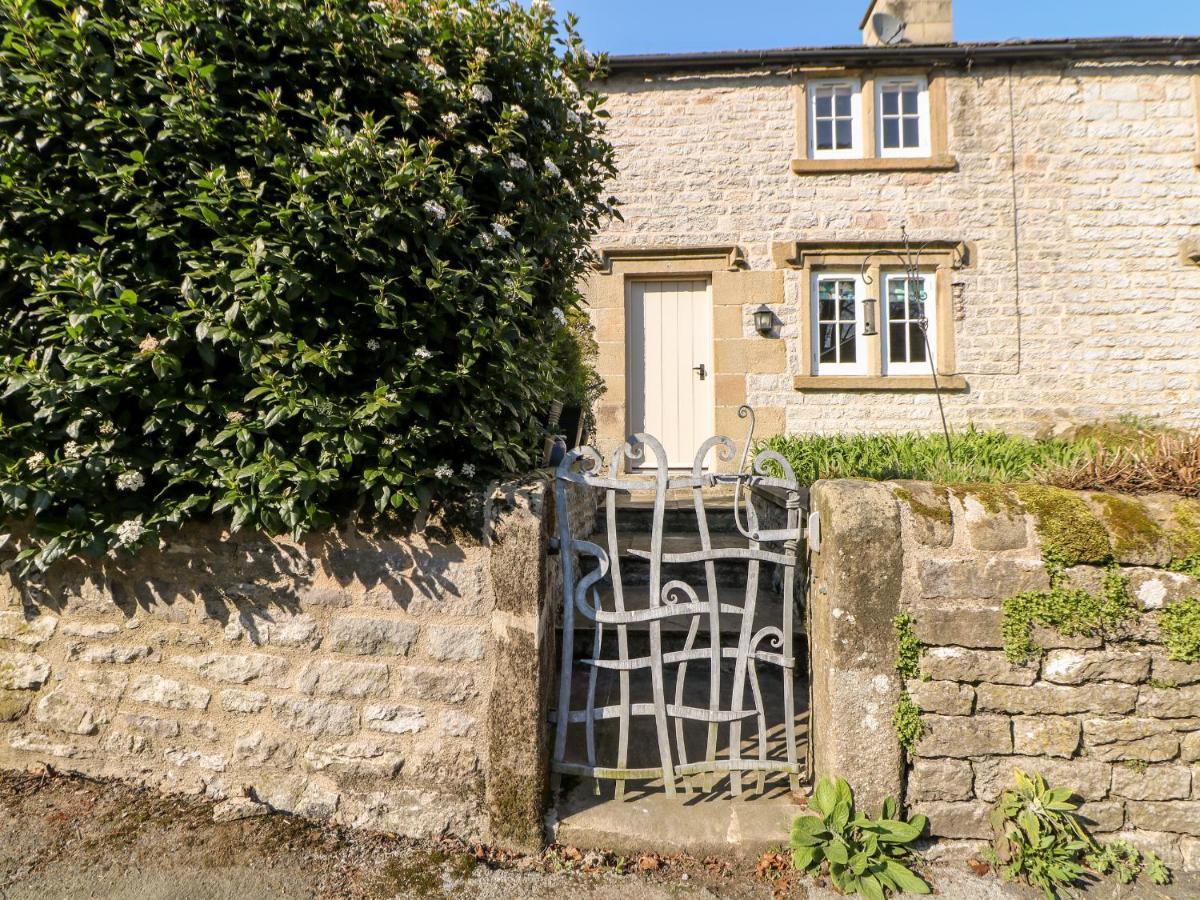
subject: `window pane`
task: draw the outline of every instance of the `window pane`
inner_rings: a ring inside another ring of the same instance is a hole
[[[825,363],[837,363],[835,340],[836,326],[832,325],[820,325],[819,332],[820,362]]]
[[[913,148],[920,146],[919,129],[919,119],[915,118],[904,118],[903,125],[904,147]]]
[[[883,146],[888,149],[900,148],[900,124],[898,119],[883,119]]]
[[[847,117],[851,115],[851,95],[849,91],[838,91],[835,95],[835,105],[836,115],[840,117]]]
[[[903,103],[903,112],[907,114],[916,114],[918,110],[918,92],[914,90],[907,90],[902,93]]]
[[[852,147],[852,136],[851,121],[840,119],[836,121],[837,129],[837,149],[847,149]]]
[[[828,150],[833,149],[833,133],[832,122],[827,119],[825,120],[818,120],[816,124],[816,148],[822,150]]]
[[[831,114],[832,106],[832,100],[830,95],[826,94],[818,94],[815,99],[815,112],[818,117],[824,117],[828,118]]]
[[[889,327],[889,360],[894,363],[908,362],[905,342],[906,326],[902,323],[892,323]]]
[[[826,321],[833,321],[836,317],[836,310],[834,301],[832,296],[821,296],[819,299],[819,305],[818,314],[819,320]]]
[[[840,300],[840,315],[839,317],[842,321],[855,319],[855,303],[852,291],[848,296],[843,294]]]
[[[851,363],[856,362],[855,329],[855,325],[852,323],[839,326],[841,339],[840,361],[844,363]]]
[[[915,324],[909,324],[910,352],[910,362],[926,362],[926,357],[924,336],[919,325]]]
[[[882,92],[882,110],[885,115],[887,114],[896,115],[899,111],[899,93],[889,90]]]
[[[909,282],[908,295],[909,293],[909,317],[913,319],[918,319],[924,317],[924,286],[921,280],[914,280]]]

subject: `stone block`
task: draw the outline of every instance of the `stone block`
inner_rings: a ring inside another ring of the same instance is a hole
[[[917,679],[909,679],[907,688],[912,699],[923,712],[951,716],[966,716],[972,714],[974,703],[974,690],[970,686],[946,681],[924,681]]]
[[[964,606],[950,608],[918,608],[913,611],[915,633],[922,642],[931,647],[956,647],[993,649],[1002,648],[1002,614],[999,606]]]
[[[963,758],[999,754],[1008,754],[1012,752],[1012,741],[1010,721],[1007,717],[978,715],[974,716],[953,716],[925,715],[921,719],[925,729],[916,749],[916,755],[922,757],[940,757]]]
[[[358,711],[348,703],[307,699],[277,698],[271,704],[272,715],[281,726],[291,730],[314,735],[349,736],[357,730],[359,721]]]
[[[953,759],[915,759],[912,764],[907,784],[906,798],[908,802],[932,800],[937,801],[959,801],[972,799],[973,794],[972,789],[974,776],[969,761]]]
[[[262,768],[266,767],[283,769],[290,768],[294,762],[297,754],[296,747],[285,739],[266,734],[259,729],[239,737],[234,743],[234,759],[238,763],[249,768]]]
[[[1096,635],[1083,634],[1069,635],[1064,635],[1056,629],[1040,626],[1035,626],[1032,630],[1032,638],[1035,644],[1047,650],[1060,649],[1097,649],[1104,645],[1103,637]]]
[[[187,767],[193,767],[209,772],[219,773],[227,770],[229,764],[227,758],[223,754],[205,753],[190,748],[170,748],[163,752],[163,758],[172,765],[182,768]]]
[[[306,664],[297,677],[296,688],[302,693],[309,695],[359,698],[380,696],[387,692],[389,680],[389,669],[385,663],[349,662],[318,660]]]
[[[393,778],[399,773],[403,765],[403,758],[400,753],[386,744],[368,739],[356,739],[345,742],[313,745],[305,754],[305,765],[309,771],[362,777]]]
[[[476,719],[468,714],[453,710],[443,712],[439,719],[439,728],[442,734],[449,737],[469,737],[475,732],[477,725]]]
[[[977,708],[982,711],[1033,714],[1071,714],[1076,713],[1115,714],[1132,712],[1137,704],[1138,688],[1130,685],[1108,685],[1102,690],[1080,687],[1039,684],[1028,687],[984,684],[977,687]]]
[[[1142,830],[1144,829],[1124,831],[1112,836],[1114,839],[1126,841],[1141,852],[1153,852],[1168,866],[1175,870],[1181,868],[1184,862],[1181,850],[1181,842],[1188,839],[1178,834],[1157,830]],[[1127,826],[1131,829],[1137,827],[1131,815],[1127,811]],[[1131,803],[1126,806],[1131,808],[1137,804]]]
[[[894,482],[894,495],[906,505],[911,513],[908,519],[915,538],[920,545],[928,547],[948,547],[953,543],[954,527],[948,489],[925,482],[909,481]]]
[[[268,695],[264,692],[231,689],[222,692],[219,697],[219,703],[222,709],[227,712],[243,714],[251,714],[259,712],[266,707],[269,701]]]
[[[92,704],[88,698],[78,696],[62,688],[58,688],[42,696],[34,708],[34,718],[39,724],[63,733],[79,735],[91,735],[96,733],[99,725],[109,722],[109,715],[107,711]]]
[[[1159,569],[1139,568],[1126,570],[1129,591],[1144,610],[1155,610],[1169,604],[1183,600],[1195,594],[1196,584],[1193,579],[1183,574]]]
[[[1154,765],[1143,769],[1130,767],[1126,765],[1116,765],[1113,770],[1112,795],[1130,800],[1149,801],[1182,800],[1191,798],[1192,772],[1189,767],[1180,765]]]
[[[1125,803],[1119,800],[1083,802],[1077,811],[1077,815],[1081,818],[1088,830],[1094,834],[1110,834],[1118,831],[1124,826],[1125,816]]]
[[[128,730],[146,736],[163,739],[177,738],[181,731],[179,722],[175,720],[142,715],[124,713],[120,718],[120,723]]]
[[[485,635],[479,628],[451,626],[428,626],[426,638],[426,651],[434,660],[456,662],[481,660],[485,655],[487,644]]]
[[[149,659],[155,654],[154,648],[146,645],[108,645],[102,646],[73,647],[68,658],[88,664],[117,664],[126,665]]]
[[[264,654],[209,654],[202,656],[178,658],[175,662],[182,667],[190,669],[209,679],[234,684],[243,685],[253,682],[264,686],[283,687],[287,686],[290,663],[285,658]]]
[[[266,804],[247,797],[232,797],[218,803],[213,809],[213,822],[220,823],[239,821],[268,815],[271,811],[270,807]]]
[[[1139,760],[1147,762],[1160,762],[1173,759],[1180,752],[1180,738],[1167,723],[1152,719],[1127,717],[1114,718],[1086,718],[1083,722],[1084,745],[1089,755],[1096,759],[1112,761]]]
[[[388,619],[338,618],[331,621],[325,644],[326,648],[334,652],[356,655],[378,655],[401,656],[408,655],[420,632],[420,626],[413,623]]]
[[[51,670],[49,662],[39,655],[21,652],[13,653],[0,651],[0,690],[33,690],[38,688],[48,680]]]
[[[1127,806],[1129,822],[1137,828],[1200,837],[1200,801],[1168,801],[1166,802],[1130,802]]]
[[[1019,593],[1049,589],[1049,579],[1043,561],[1039,558],[1015,558],[994,556],[987,559],[983,566],[982,581],[989,586],[990,594],[979,594],[980,597],[994,596],[1003,599]]]
[[[1028,774],[1041,774],[1052,787],[1070,787],[1081,800],[1104,800],[1109,792],[1112,774],[1112,764],[1090,759],[1062,759],[1022,756],[1013,756],[1006,759],[998,758],[971,761],[976,778],[974,789],[977,797],[993,803],[1002,792],[1013,785],[1014,771],[1019,769]]]
[[[1137,709],[1139,715],[1167,719],[1190,718],[1200,718],[1200,684],[1171,689],[1165,689],[1143,686],[1138,700]]]
[[[1154,656],[1152,664],[1153,678],[1163,682],[1167,682],[1180,686],[1200,684],[1200,663],[1186,663],[1162,658],[1161,656]]]
[[[192,709],[199,710],[206,709],[211,699],[211,693],[203,688],[156,675],[145,675],[136,679],[130,691],[130,699],[136,702],[168,708],[182,710]]]
[[[1133,684],[1149,679],[1151,659],[1149,653],[1120,652],[1107,650],[1099,651],[1053,650],[1048,652],[1042,663],[1042,679],[1053,683],[1064,685],[1078,685],[1087,683],[1112,681]]]
[[[1081,738],[1081,725],[1077,719],[1055,716],[1018,716],[1013,719],[1014,741],[1014,750],[1016,754],[1032,756],[1047,756],[1069,758],[1073,757],[1079,746]]]
[[[1185,871],[1192,872],[1200,872],[1200,839],[1185,836],[1180,839],[1179,846],[1181,853],[1183,863],[1182,867]]]
[[[989,512],[978,498],[968,493],[961,496],[967,533],[971,544],[976,550],[991,552],[1023,549],[1029,545],[1029,528],[1026,516],[1016,508]]]
[[[982,580],[980,568],[975,557],[956,557],[937,556],[919,560],[918,575],[922,597],[932,599],[989,598],[996,596],[994,590]]]
[[[396,672],[396,691],[401,697],[450,703],[458,703],[476,696],[478,691],[470,673],[438,668],[409,666],[398,668]]]
[[[94,754],[89,748],[70,742],[64,742],[60,740],[43,734],[32,732],[14,733],[9,740],[9,746],[16,750],[32,753],[42,757],[50,756],[63,759],[80,760],[88,758]]]
[[[369,704],[363,710],[363,723],[365,728],[374,731],[395,734],[415,733],[424,729],[427,725],[424,713],[420,708],[393,704]]]
[[[26,691],[0,689],[0,723],[12,722],[18,720],[26,713],[34,695]]]
[[[1011,664],[1002,652],[966,649],[962,647],[931,647],[923,654],[921,665],[923,674],[932,679],[974,683],[979,682],[1025,686],[1032,685],[1037,678],[1039,665],[1035,662],[1019,665]]]
[[[1200,731],[1194,731],[1183,735],[1181,743],[1181,759],[1186,762],[1196,762],[1200,761]]]
[[[117,700],[121,698],[129,681],[129,677],[125,672],[102,669],[78,669],[73,673],[80,689],[92,697],[108,700]]]
[[[976,801],[957,802],[935,801],[922,801],[914,806],[912,812],[926,815],[929,820],[929,832],[932,837],[955,839],[989,839],[992,834],[989,818],[990,812],[990,804]]]
[[[49,639],[54,633],[59,622],[59,618],[47,612],[34,617],[27,617],[23,611],[0,611],[0,649],[35,648]]]

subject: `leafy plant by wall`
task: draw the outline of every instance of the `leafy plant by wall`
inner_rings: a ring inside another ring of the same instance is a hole
[[[493,2],[240,0],[232,4],[193,0],[10,0],[0,7],[0,377],[0,502],[7,517],[34,519],[36,534],[19,556],[39,568],[66,554],[138,546],[168,524],[206,513],[229,513],[234,525],[300,534],[364,506],[383,513],[416,506],[431,491],[525,465],[540,445],[539,423],[548,404],[562,395],[565,356],[554,351],[576,303],[590,235],[613,208],[601,192],[614,171],[598,97],[584,86],[596,69],[568,22],[561,39],[551,11]]]

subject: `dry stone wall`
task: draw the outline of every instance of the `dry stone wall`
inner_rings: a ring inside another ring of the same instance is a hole
[[[545,779],[545,693],[553,658],[554,567],[546,552],[553,502],[544,482],[501,488],[488,501],[484,528],[467,532],[431,527],[424,534],[374,535],[345,530],[297,542],[194,525],[132,561],[58,567],[38,582],[7,579],[0,594],[0,766],[13,769],[45,764],[98,776],[129,778],[169,791],[201,793],[226,802],[218,809],[232,816],[273,808],[360,827],[424,836],[446,833],[522,846],[540,843]],[[586,522],[592,508],[581,494],[571,512]]]
[[[1163,567],[1200,547],[1200,502],[1165,496],[1127,498],[1026,488],[947,487],[916,483],[820,482],[813,491],[822,526],[821,550],[813,556],[814,753],[820,774],[848,771],[877,794],[902,791],[911,808],[928,814],[935,837],[976,841],[991,837],[988,810],[1018,769],[1040,772],[1053,784],[1069,785],[1085,801],[1082,810],[1094,833],[1116,835],[1157,853],[1171,866],[1200,870],[1200,664],[1171,661],[1158,623],[1162,609],[1200,594],[1200,580]],[[1105,636],[1067,635],[1036,627],[1031,637],[1045,652],[1020,665],[1010,662],[1004,650],[1004,600],[1017,594],[1050,588],[1044,550],[1062,541],[1075,554],[1089,547],[1093,562],[1066,569],[1064,583],[1100,593],[1104,577],[1100,557],[1110,554],[1119,565],[1136,612]],[[898,765],[882,744],[897,745],[889,714],[904,689],[920,709],[923,734],[905,765]],[[914,633],[924,646],[919,677],[903,682],[895,673],[896,645],[892,620],[900,612],[912,615]],[[863,755],[827,745],[833,737],[821,723],[842,718],[842,708],[854,711],[842,727],[854,729],[864,717],[875,724],[862,739],[882,745]],[[837,638],[832,646],[823,645],[821,635]],[[857,582],[845,572],[859,569]]]

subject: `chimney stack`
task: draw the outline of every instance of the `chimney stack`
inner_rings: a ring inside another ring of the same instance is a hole
[[[874,46],[891,43],[916,44],[940,44],[953,42],[952,0],[872,0],[860,24],[864,44]],[[897,20],[904,23],[903,31],[897,36]]]

